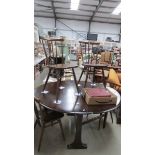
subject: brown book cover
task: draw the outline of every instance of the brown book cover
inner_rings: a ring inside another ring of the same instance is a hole
[[[86,91],[89,96],[94,97],[110,97],[111,95],[108,90],[107,90],[103,88],[87,88],[87,90]]]
[[[91,96],[88,94],[88,90],[91,88],[84,88],[82,92],[84,93],[82,93],[85,100],[88,105],[96,105],[111,104],[116,104],[117,98],[113,93],[109,91],[110,95],[111,96],[105,96],[107,97],[103,96]]]

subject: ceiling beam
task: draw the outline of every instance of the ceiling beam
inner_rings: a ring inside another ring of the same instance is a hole
[[[92,12],[91,13],[95,11],[93,10],[88,10],[82,9],[78,9],[78,11],[88,12]],[[60,7],[55,7],[55,9],[65,9],[63,10],[67,9],[65,10],[70,10],[69,6],[68,8]],[[96,12],[101,13],[103,13],[108,14],[112,12],[110,12],[98,11]]]
[[[71,28],[71,27],[67,25],[63,22],[59,20],[56,21],[58,21],[64,25],[71,30],[76,33],[80,36],[83,37],[82,35],[75,30]],[[85,36],[84,39],[86,39]]]
[[[72,19],[60,17],[57,17],[57,19],[62,19],[71,20],[84,21],[89,22],[89,20],[81,19]],[[119,24],[120,26],[121,22],[105,22],[99,21],[95,20],[97,21],[91,21],[94,22],[102,23],[113,24]],[[34,17],[38,17],[49,18],[53,18],[55,17],[48,16],[38,15],[34,15]]]
[[[91,12],[91,13],[95,11],[93,10],[89,10],[81,9],[77,9],[80,11],[87,12]],[[37,6],[43,7],[51,9],[51,7],[49,6],[47,6],[35,3]],[[64,9],[68,10],[71,8],[67,7],[69,8],[59,7],[55,7],[55,11],[57,9],[63,9],[66,10]],[[101,13],[108,14],[112,12],[97,11],[97,13]]]
[[[51,7],[53,11],[54,15],[55,20],[57,18],[56,15],[54,4],[53,0],[51,2]]]
[[[54,18],[54,16],[52,17],[53,16],[41,15],[34,15],[34,17],[38,17],[45,18]]]
[[[93,18],[98,10],[101,6],[104,0],[99,0],[99,4],[98,5],[93,13],[93,14],[90,19],[90,24],[91,22],[93,19]]]
[[[74,15],[72,16],[86,17],[90,18],[92,16],[86,15],[73,14],[58,12],[54,12],[58,15],[56,16],[61,15],[67,15],[71,16]],[[101,16],[103,17],[99,16],[95,16],[95,18],[106,19],[118,20],[122,20],[118,18],[106,17]],[[33,10],[36,12],[40,12],[49,13],[53,13],[51,12],[50,12],[42,10]],[[58,17],[57,16],[57,18],[58,18]]]
[[[89,4],[81,3],[81,1],[79,5],[87,6],[88,8],[88,6],[92,7],[96,7],[96,5],[94,4]],[[70,4],[71,2],[55,1],[56,0],[54,0],[54,3],[65,4]],[[101,8],[111,8],[109,9],[114,8],[116,7],[105,6],[101,6]],[[51,0],[39,0],[42,1],[47,2],[51,2]],[[106,2],[108,2],[107,0]],[[109,2],[110,2],[110,1],[109,0]],[[118,1],[118,3],[119,3],[119,2]]]
[[[70,15],[82,17],[92,17],[88,15],[83,15],[73,14],[65,13],[55,12],[58,14],[66,15]],[[94,17],[99,18],[104,19],[102,18],[107,19],[119,20],[121,20],[117,18],[107,17],[96,16]]]
[[[43,10],[34,10],[34,12],[47,13],[53,13],[53,11],[49,10],[51,11]]]
[[[42,7],[50,8],[51,10],[51,6],[44,5],[36,3],[33,3],[36,5]]]
[[[105,2],[107,2],[118,3],[122,1],[117,1],[109,0],[105,0]]]

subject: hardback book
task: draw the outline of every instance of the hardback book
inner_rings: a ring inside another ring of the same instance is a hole
[[[117,99],[116,95],[115,95],[111,92],[102,88],[103,89],[99,88],[84,88],[82,92],[83,96],[85,100],[88,105],[97,105],[112,104],[116,104]]]
[[[103,88],[87,88],[86,91],[88,95],[94,97],[92,96],[97,97],[110,97],[111,95],[111,93],[107,90]]]

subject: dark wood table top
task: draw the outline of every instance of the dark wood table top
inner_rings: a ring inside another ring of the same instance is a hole
[[[99,45],[100,43],[101,42],[87,40],[82,40],[84,41],[79,41],[79,43],[90,44],[94,44]]]
[[[89,64],[85,63],[87,64],[83,64],[83,66],[90,67],[107,67],[109,65],[107,64]]]
[[[75,86],[74,81],[68,80],[70,81],[62,81],[61,85],[65,87],[65,88],[59,91],[59,100],[61,101],[60,104],[59,104],[55,102],[56,90],[56,83],[48,83],[46,87],[46,89],[48,92],[47,94],[43,94],[42,92],[43,88],[43,85],[40,86],[34,89],[34,96],[38,98],[40,98],[42,105],[49,109],[65,113],[72,113],[83,114],[96,113],[106,112],[114,109],[118,106],[120,101],[120,97],[119,93],[115,90],[111,88],[108,89],[113,92],[117,97],[117,103],[116,105],[112,104],[96,105],[87,105],[83,97],[81,96],[75,96],[76,91],[76,87]]]
[[[116,69],[120,70],[121,68],[121,66],[115,66],[109,65],[106,67]]]
[[[61,69],[65,69],[74,68],[78,67],[78,65],[70,64],[56,64],[52,65],[47,65],[47,67],[52,68]]]
[[[42,39],[49,41],[64,41],[64,39],[63,38],[59,38],[47,37],[43,37]]]

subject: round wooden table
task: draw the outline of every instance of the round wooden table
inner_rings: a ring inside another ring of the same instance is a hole
[[[76,116],[76,129],[75,138],[73,142],[67,146],[69,150],[70,149],[83,149],[87,148],[87,145],[82,143],[81,139],[82,129],[82,123],[83,115],[90,114],[98,114],[107,112],[115,109],[119,106],[120,100],[120,96],[118,92],[112,88],[108,87],[107,88],[117,96],[117,103],[115,104],[92,105],[87,105],[87,104],[84,99],[83,96],[75,96],[75,94],[77,91],[74,81],[69,81],[71,80],[67,81],[62,81],[62,83],[61,84],[66,88],[59,91],[59,98],[61,102],[60,103],[56,103],[55,101],[56,91],[56,87],[57,83],[48,83],[46,87],[46,91],[47,89],[49,93],[45,94],[42,93],[42,90],[44,85],[38,86],[40,87],[35,88],[34,92],[34,96],[40,99],[42,105],[47,108],[53,110],[69,114],[75,114]]]

